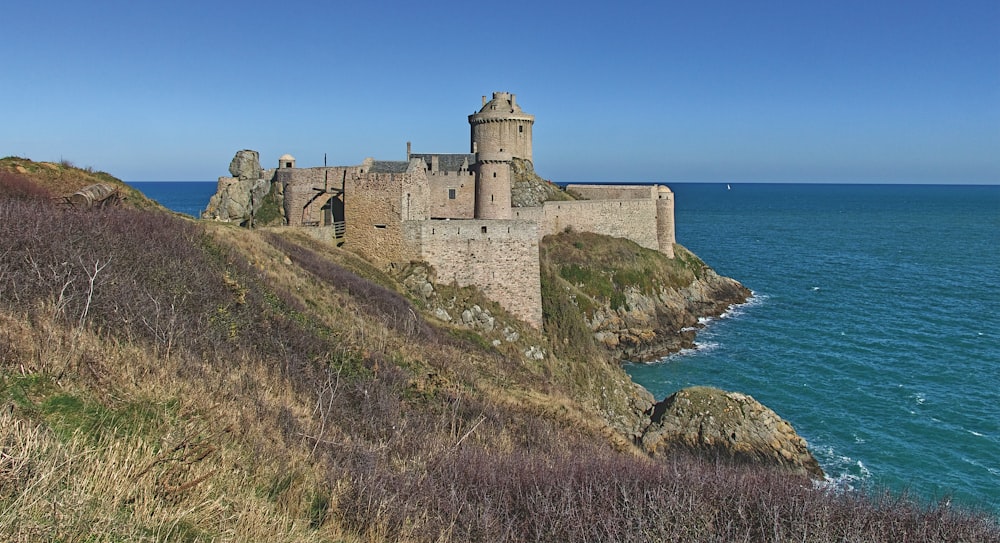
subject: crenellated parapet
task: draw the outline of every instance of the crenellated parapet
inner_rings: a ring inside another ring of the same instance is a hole
[[[487,102],[484,95],[482,110],[468,117],[471,129],[471,149],[473,153],[484,153],[505,152],[514,157],[532,161],[532,131],[534,116],[526,113],[516,104],[516,95],[506,92],[494,92],[492,100]]]

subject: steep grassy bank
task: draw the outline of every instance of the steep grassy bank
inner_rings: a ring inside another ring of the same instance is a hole
[[[994,520],[943,507],[926,507],[895,497],[830,494],[814,490],[811,481],[778,471],[677,456],[654,461],[638,452],[601,410],[617,410],[613,391],[620,371],[607,354],[567,324],[519,339],[516,348],[497,347],[468,330],[430,320],[399,281],[343,251],[297,237],[291,230],[249,231],[212,223],[199,223],[158,211],[120,208],[86,211],[54,206],[33,178],[0,181],[0,538],[11,541],[813,541],[880,540],[994,541],[1000,538]],[[538,341],[550,355],[540,361],[519,354]],[[546,302],[547,316],[572,311],[561,298]],[[11,198],[13,184],[29,187]]]
[[[675,258],[667,258],[657,251],[644,248],[629,240],[582,232],[569,231],[545,237],[540,247],[543,285],[548,305],[558,304],[561,308],[548,310],[546,326],[559,329],[552,332],[558,336],[571,335],[576,338],[571,344],[590,346],[591,342],[581,341],[584,336],[593,336],[604,351],[617,360],[648,361],[692,346],[700,318],[718,316],[731,305],[746,302],[751,292],[733,279],[722,277],[684,247],[674,244]]]

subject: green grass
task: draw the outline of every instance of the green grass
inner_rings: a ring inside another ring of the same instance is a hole
[[[277,183],[272,183],[269,191],[262,201],[260,206],[256,211],[254,217],[255,224],[258,226],[279,226],[283,223],[282,212],[282,200],[277,193]]]
[[[159,403],[142,400],[130,401],[110,406],[104,405],[80,395],[69,393],[59,393],[47,397],[39,403],[38,408],[48,426],[63,439],[68,439],[78,431],[96,443],[106,436],[123,437],[137,435],[149,435],[164,419],[173,418],[176,414],[177,402]]]
[[[674,289],[686,287],[703,274],[706,267],[703,262],[680,245],[675,245],[675,258],[671,259],[659,252],[644,248],[628,240],[581,232],[568,231],[555,235],[546,236],[541,246],[543,267],[548,267],[589,301],[584,301],[578,296],[575,304],[590,315],[593,308],[607,303],[611,309],[628,308],[626,302],[626,291],[634,290],[645,295],[656,295],[662,289],[669,288]]]

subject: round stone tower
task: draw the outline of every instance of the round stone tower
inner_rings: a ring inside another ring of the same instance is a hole
[[[488,103],[484,95],[482,109],[468,118],[471,128],[471,150],[476,156],[476,190],[475,217],[481,219],[508,219],[512,218],[511,201],[511,161],[513,157],[532,161],[532,127],[535,116],[524,113],[516,102],[515,95],[507,92],[494,92],[492,99]]]
[[[516,102],[515,95],[507,92],[494,92],[489,103],[483,96],[483,105],[480,111],[468,117],[471,128],[471,153],[508,153],[515,158],[532,160],[532,128],[535,116],[523,112]]]
[[[279,159],[279,164],[278,169],[286,168],[295,168],[295,159],[292,155],[288,154],[283,154]]]
[[[675,236],[674,209],[674,195],[668,187],[661,185],[657,185],[656,190],[656,207],[658,248],[660,252],[664,254],[670,258],[674,257],[673,245],[676,241]]]
[[[475,219],[512,219],[511,192],[511,154],[507,152],[485,152],[481,151],[476,154],[476,163],[477,179],[476,186]]]

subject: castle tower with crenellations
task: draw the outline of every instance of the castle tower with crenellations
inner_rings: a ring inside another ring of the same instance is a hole
[[[480,111],[468,117],[471,128],[471,153],[508,153],[513,157],[532,161],[532,127],[534,123],[534,116],[526,113],[517,105],[515,95],[508,92],[494,92],[489,103],[483,95],[483,105]]]
[[[477,182],[476,187],[475,217],[481,219],[508,219],[512,218],[511,201],[511,159],[516,158],[532,160],[532,128],[535,116],[526,113],[516,104],[516,95],[506,92],[494,92],[491,100],[487,103],[486,96],[482,97],[482,107],[479,112],[469,116],[471,148],[476,157]]]

